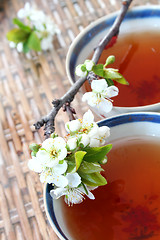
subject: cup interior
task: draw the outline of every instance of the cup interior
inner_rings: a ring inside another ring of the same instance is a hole
[[[148,136],[154,136],[154,137],[159,139],[160,141],[160,114],[158,113],[146,113],[140,112],[138,113],[134,113],[124,114],[114,117],[102,120],[103,121],[98,122],[99,127],[100,126],[106,126],[110,127],[111,134],[109,139],[106,141],[110,143],[115,140],[122,139],[127,137]],[[46,184],[44,190],[44,201],[46,213],[49,221],[54,231],[55,231],[59,238],[63,240],[66,239],[74,240],[70,234],[63,220],[63,213],[61,207],[61,201],[57,200],[53,201],[50,195],[50,191],[53,187],[52,185],[48,184]]]
[[[71,45],[67,54],[66,67],[67,75],[72,85],[78,78],[75,74],[75,69],[77,65],[82,63],[93,53],[93,49],[97,46],[101,39],[104,37],[111,27],[117,16],[118,12],[111,14],[100,19],[96,21],[91,24],[80,33],[75,39]],[[128,12],[122,22],[118,38],[124,37],[125,35],[129,35],[129,33],[133,33],[138,32],[142,33],[147,31],[148,33],[155,32],[160,32],[160,6],[151,5],[149,6],[144,6],[136,7],[128,11]],[[160,111],[160,105],[159,101],[158,96],[155,102],[138,105],[130,106],[120,105],[113,103],[113,108],[110,113],[106,112],[103,115],[98,115],[103,118],[118,115],[124,113],[140,111]],[[97,114],[98,114],[93,108],[92,110]],[[124,96],[124,94],[122,94],[120,89],[120,94]],[[121,97],[117,96],[117,100]],[[135,89],[131,89],[134,91],[135,91]],[[128,78],[128,82],[130,82]]]
[[[87,59],[92,53],[95,47],[106,34],[109,30],[113,24],[117,16],[118,12],[117,12],[101,18],[92,23],[81,32],[75,39],[71,45],[67,54],[66,67],[67,74],[72,84],[77,80],[75,73],[75,69],[77,65],[83,63],[85,59]],[[120,29],[119,36],[133,32],[137,31],[142,32],[146,30],[151,31],[160,31],[160,6],[150,5],[152,6],[143,6],[135,7],[128,11],[126,15],[121,24]]]

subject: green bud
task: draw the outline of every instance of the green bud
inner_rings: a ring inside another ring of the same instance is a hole
[[[106,62],[105,66],[106,66],[115,62],[115,56],[112,55],[110,56],[106,59]]]
[[[107,162],[107,158],[106,156],[103,160],[99,161],[99,164],[106,164]]]
[[[33,143],[29,145],[30,150],[34,152],[38,152],[38,151],[41,146],[41,145],[34,143]]]
[[[83,65],[82,64],[81,69],[84,73],[86,70],[86,69],[85,65]]]
[[[60,160],[59,163],[59,164],[63,164],[64,162],[64,160]]]
[[[58,134],[54,133],[53,133],[49,136],[54,139],[54,138],[58,137]]]
[[[32,151],[31,153],[31,157],[32,156],[36,157],[36,153],[38,152]]]

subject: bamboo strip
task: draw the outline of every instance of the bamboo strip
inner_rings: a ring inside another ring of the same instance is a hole
[[[44,220],[43,217],[42,213],[39,207],[39,204],[37,195],[34,188],[34,182],[30,175],[28,173],[27,175],[27,182],[29,191],[31,198],[32,203],[34,211],[35,211],[35,216],[41,233],[43,237],[43,238],[47,240],[48,238],[48,234],[46,230],[46,225]]]
[[[12,224],[11,225],[10,217],[8,211],[7,203],[6,200],[3,189],[2,185],[0,183],[0,200],[1,210],[2,216],[4,220],[4,226],[7,238],[11,240],[15,240],[15,238],[16,240],[15,235]]]
[[[13,182],[12,180],[12,185],[14,196],[13,194],[15,203],[16,206],[20,221],[22,230],[25,238],[27,240],[29,239],[32,240],[33,238],[32,232],[30,227],[29,220],[27,217],[23,202],[19,187],[15,179]]]

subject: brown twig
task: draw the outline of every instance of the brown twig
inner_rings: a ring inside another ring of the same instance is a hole
[[[70,107],[70,104],[73,100],[75,95],[76,95],[80,88],[86,80],[87,77],[82,77],[84,78],[79,78],[64,95],[59,99],[57,99],[52,102],[53,106],[53,107],[49,114],[43,117],[42,118],[41,120],[37,121],[34,125],[37,130],[44,126],[44,134],[47,139],[50,135],[50,134],[54,132],[55,128],[54,126],[55,118],[58,112],[62,106],[67,103],[68,103]],[[92,58],[92,61],[96,64],[97,64],[103,50],[105,46],[109,43],[113,36],[114,36],[119,32],[119,28],[124,17],[132,1],[133,0],[122,0],[122,6],[118,15],[109,31],[105,37],[104,37],[96,48]]]
[[[66,111],[70,121],[73,120],[75,120],[75,116],[74,116],[76,113],[75,109],[71,107],[69,102],[66,102],[63,107],[63,111]]]

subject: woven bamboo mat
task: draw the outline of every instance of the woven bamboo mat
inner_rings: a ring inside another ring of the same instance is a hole
[[[54,98],[61,97],[70,86],[65,70],[65,64],[66,56],[69,46],[78,33],[90,23],[100,17],[120,9],[121,0],[35,0],[30,2],[35,4],[53,18],[55,22],[61,30],[61,34],[54,42],[54,49],[52,52],[36,57],[32,60],[27,60],[24,56],[20,55],[14,50],[9,48],[6,38],[6,32],[13,27],[12,22],[12,18],[16,16],[17,11],[24,6],[25,0],[0,0],[0,98],[0,237],[4,240],[20,240],[24,239],[29,240],[51,239],[56,240],[57,238],[50,226],[46,218],[43,202],[43,187],[39,180],[39,176],[30,171],[27,166],[27,162],[30,157],[28,146],[31,142],[35,142],[40,143],[43,138],[43,131],[35,132],[33,125],[34,122],[51,110],[51,103]],[[65,133],[63,122],[68,120],[66,114],[61,111],[57,118],[56,125],[56,130],[62,137]],[[77,111],[77,115],[81,117],[83,113],[87,110],[87,106],[81,103],[80,96],[77,96],[73,104]],[[160,4],[160,0],[140,0],[135,0],[131,5],[148,4]]]

